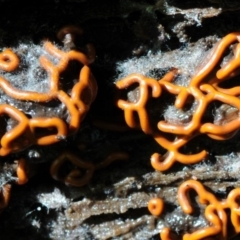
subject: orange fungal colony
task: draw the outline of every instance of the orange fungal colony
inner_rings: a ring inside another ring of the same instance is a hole
[[[69,113],[70,120],[66,121],[58,117],[50,117],[46,116],[29,118],[26,114],[10,104],[0,104],[0,114],[13,119],[17,124],[11,130],[7,131],[1,136],[0,147],[0,156],[5,156],[10,153],[20,151],[33,144],[43,145],[47,145],[55,143],[63,139],[68,135],[76,132],[79,128],[80,124],[94,99],[95,99],[97,91],[97,85],[88,65],[93,61],[94,50],[88,45],[89,56],[76,50],[63,51],[54,45],[49,41],[45,41],[44,46],[45,50],[54,61],[43,55],[38,59],[43,70],[47,72],[49,79],[49,91],[43,93],[32,91],[28,91],[16,88],[6,79],[0,75],[0,88],[4,93],[15,100],[39,103],[45,103],[54,100],[58,101],[64,105]],[[77,82],[75,83],[70,92],[65,92],[60,83],[61,74],[66,70],[71,60],[82,64]],[[0,71],[12,72],[18,69],[20,61],[17,55],[10,49],[5,49],[0,55]],[[77,29],[68,27],[68,35],[74,30],[73,35]],[[61,38],[64,32],[60,31]],[[38,129],[42,129],[41,134]]]
[[[209,226],[191,233],[183,234],[183,240],[193,240],[210,239],[210,237],[216,236],[220,239],[226,240],[231,233],[228,232],[229,228],[228,217],[226,210],[230,210],[230,217],[231,223],[234,229],[234,233],[236,234],[240,232],[240,215],[239,208],[240,188],[233,189],[228,195],[226,199],[221,201],[218,200],[213,193],[207,191],[201,183],[195,180],[188,180],[181,184],[178,190],[178,200],[181,207],[184,213],[189,214],[193,214],[194,210],[191,204],[191,200],[189,196],[189,191],[194,190],[197,194],[199,203],[206,206],[205,211],[205,218],[209,221],[210,225]],[[174,239],[170,237],[170,228],[164,228],[160,234],[162,240],[167,240]]]
[[[138,92],[138,99],[133,102],[121,99],[117,99],[117,106],[124,111],[125,120],[129,127],[136,128],[140,128],[147,134],[151,134],[158,144],[168,151],[164,156],[154,152],[151,158],[151,164],[156,170],[163,171],[168,170],[176,161],[185,164],[190,164],[200,162],[208,153],[204,150],[195,154],[184,154],[180,152],[181,147],[185,146],[191,139],[201,134],[207,134],[211,139],[221,140],[225,140],[234,136],[239,129],[240,123],[240,118],[238,114],[240,107],[240,87],[223,88],[220,84],[233,78],[240,74],[240,32],[235,32],[224,37],[211,51],[199,70],[192,78],[188,86],[180,86],[173,83],[174,79],[178,73],[178,69],[173,69],[160,79],[149,78],[139,74],[132,74],[117,82],[116,86],[119,91],[129,87],[135,83],[139,83]],[[197,104],[195,108],[190,121],[183,124],[178,124],[165,121],[159,121],[157,125],[157,132],[150,123],[148,111],[146,106],[150,95],[149,89],[153,98],[161,98],[163,90],[175,96],[176,94],[175,107],[182,110],[188,104],[190,99],[194,99]],[[214,101],[218,101],[225,105],[229,105],[236,110],[231,114],[222,122],[203,122],[204,115],[209,105]],[[233,57],[222,65],[220,63],[230,46],[234,46]],[[166,134],[171,135],[176,139],[169,140]],[[133,113],[138,113],[139,121],[137,121]]]

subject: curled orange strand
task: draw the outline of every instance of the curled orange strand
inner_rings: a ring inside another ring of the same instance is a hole
[[[79,187],[83,186],[89,183],[92,177],[95,170],[98,170],[106,167],[115,161],[125,161],[129,159],[129,155],[127,153],[123,152],[116,152],[112,153],[108,156],[101,162],[97,164],[94,165],[93,163],[83,160],[78,156],[68,151],[65,151],[57,157],[53,162],[50,169],[50,173],[51,175],[55,180],[64,182],[66,185],[70,185],[74,186]],[[64,174],[66,175],[60,174],[63,169],[64,164],[66,163],[68,162],[72,163],[72,168],[69,172]]]
[[[154,198],[150,200],[148,204],[148,209],[152,215],[156,216],[160,216],[164,208],[164,203],[162,199],[158,198]]]
[[[16,172],[17,173],[18,181],[17,179],[17,184],[22,185],[28,182],[28,177],[27,173],[28,171],[26,161],[26,160],[22,158],[16,162],[18,163],[18,164]]]

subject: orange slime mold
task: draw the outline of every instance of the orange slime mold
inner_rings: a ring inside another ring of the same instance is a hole
[[[154,198],[150,200],[148,204],[148,209],[152,215],[156,216],[160,216],[164,208],[164,203],[162,199],[156,198]]]
[[[124,100],[118,100],[117,105],[120,108],[124,110],[125,119],[127,124],[131,127],[134,128],[138,127],[138,122],[137,124],[134,118],[132,113],[137,112],[139,117],[141,129],[146,133],[149,134],[153,133],[149,123],[149,119],[145,107],[149,96],[148,89],[149,88],[153,89],[152,90],[152,96],[156,98],[160,96],[161,92],[161,88],[157,81],[154,79],[148,78],[143,76],[139,74],[133,74],[124,79],[117,82],[116,85],[118,89],[123,89],[129,86],[134,83],[139,83],[139,98],[137,102],[135,103],[130,103]]]
[[[226,140],[232,137],[238,132],[240,125],[240,115],[236,114],[222,123],[202,122],[205,113],[209,105],[214,101],[218,101],[224,104],[232,106],[238,113],[240,110],[240,86],[229,88],[228,90],[218,86],[221,82],[229,80],[240,74],[240,32],[236,32],[228,35],[218,42],[208,55],[196,74],[192,78],[188,86],[178,86],[173,82],[178,69],[172,69],[160,80],[149,78],[139,74],[132,74],[121,80],[116,83],[117,90],[120,90],[129,87],[134,83],[139,83],[139,96],[135,103],[120,99],[117,100],[117,106],[124,110],[125,120],[129,127],[134,128],[140,127],[145,133],[151,134],[158,144],[168,151],[163,157],[159,153],[154,153],[151,158],[152,165],[156,170],[163,171],[168,170],[176,161],[185,164],[191,164],[199,162],[206,157],[207,153],[205,150],[195,154],[184,154],[180,153],[180,149],[186,145],[190,141],[197,136],[201,134],[206,134],[211,138],[217,140]],[[160,98],[163,91],[176,95],[175,108],[183,109],[188,102],[190,97],[198,103],[193,111],[191,119],[188,123],[179,124],[163,121],[159,121],[157,125],[158,131],[153,132],[154,126],[151,126],[146,106],[149,96],[149,88],[152,88],[152,96],[156,98]],[[224,66],[220,67],[219,62],[228,48],[236,42],[236,46],[233,52],[234,56]],[[137,111],[139,118],[140,126],[136,122],[132,113]],[[170,142],[165,133],[169,134],[174,136],[174,140]]]
[[[27,167],[26,160],[22,158],[16,162],[18,163],[18,164],[16,172],[17,173],[18,181],[17,179],[17,184],[22,185],[28,182],[28,178],[27,173],[28,172]]]
[[[66,151],[64,151],[61,155],[54,160],[51,166],[50,171],[51,176],[56,180],[64,182],[66,185],[70,185],[74,186],[79,187],[83,186],[89,183],[92,177],[95,170],[98,170],[106,167],[115,161],[121,160],[125,161],[129,158],[128,154],[124,152],[115,152],[111,154],[107,157],[101,162],[95,165],[94,164],[81,159],[81,158],[74,154],[70,152]],[[63,167],[63,164],[67,162],[67,161],[71,162],[73,166],[73,169],[65,176],[61,176],[60,172]],[[85,174],[83,174],[83,171],[85,171]]]
[[[228,219],[225,210],[228,209],[231,211],[231,222],[233,226],[236,233],[240,233],[240,218],[239,205],[238,200],[240,196],[240,188],[233,189],[228,195],[227,199],[220,201],[210,192],[206,190],[200,182],[193,180],[188,180],[182,184],[179,188],[178,193],[178,200],[181,207],[183,211],[187,214],[193,214],[193,209],[190,203],[190,199],[187,193],[191,190],[195,190],[198,196],[199,196],[198,201],[201,205],[206,205],[205,214],[206,219],[211,223],[211,226],[202,229],[190,234],[186,234],[183,236],[183,240],[193,240],[204,239],[207,237],[216,236],[216,235],[220,237],[217,239],[222,239],[226,240],[228,235],[227,228],[228,230]]]
[[[50,171],[52,177],[56,180],[65,182],[65,184],[79,187],[85,185],[89,182],[92,177],[93,173],[95,169],[94,165],[85,161],[82,160],[71,152],[64,152],[56,159],[54,161],[51,166]],[[60,169],[65,162],[69,161],[78,168],[76,168],[72,170],[65,176],[61,176],[59,172],[60,172]],[[82,170],[85,170],[85,174],[82,173]]]
[[[0,104],[0,115],[6,115],[18,122],[18,125],[3,135],[0,140],[0,156],[4,156],[10,153],[23,150],[28,146],[32,144],[47,145],[55,143],[63,139],[68,135],[76,132],[79,128],[81,122],[89,109],[97,94],[97,85],[88,65],[93,61],[94,49],[89,46],[90,58],[83,53],[76,50],[70,50],[66,52],[61,50],[48,41],[45,41],[44,46],[45,50],[53,57],[58,60],[57,64],[52,63],[46,56],[41,56],[39,60],[42,67],[49,75],[49,91],[45,93],[41,93],[32,91],[27,91],[15,88],[4,77],[0,76],[0,87],[3,92],[12,98],[21,101],[29,101],[39,103],[45,103],[54,100],[58,100],[66,106],[70,115],[70,120],[69,124],[61,118],[56,117],[28,118],[25,114],[13,106],[6,104]],[[73,87],[70,95],[60,88],[60,74],[67,69],[69,62],[74,60],[78,62],[83,66],[80,72],[78,81]],[[19,65],[19,59],[17,55],[9,49],[5,49],[0,55],[0,69],[4,71],[11,72],[17,69]],[[64,37],[64,34],[81,34],[82,30],[79,28],[71,26],[60,31],[58,35],[59,38]],[[36,129],[45,129],[40,137],[38,133],[36,133]],[[53,134],[52,128],[56,130]]]
[[[229,218],[226,210],[230,211],[230,220],[232,225],[234,229],[234,233],[236,234],[240,233],[240,206],[239,202],[240,196],[240,188],[233,189],[228,195],[226,199],[222,200],[217,199],[215,195],[207,190],[205,188],[199,181],[193,180],[187,180],[180,185],[177,196],[178,197],[178,201],[184,213],[189,214],[193,214],[194,210],[191,204],[191,200],[189,196],[189,192],[193,190],[197,193],[198,198],[196,198],[201,205],[205,205],[205,216],[208,221],[210,226],[204,228],[191,233],[184,233],[182,240],[196,240],[215,239],[214,236],[221,240],[227,240],[232,233],[228,233],[230,223],[228,222]],[[162,199],[154,198],[149,201],[148,208],[152,215],[156,216],[160,216],[164,208],[164,204]],[[171,234],[171,229],[168,227],[164,227],[161,232],[160,236],[162,240],[170,240],[181,239]]]

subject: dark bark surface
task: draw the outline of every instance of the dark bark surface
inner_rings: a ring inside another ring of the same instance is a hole
[[[163,227],[169,227],[179,235],[190,231],[194,231],[208,225],[207,221],[204,217],[204,209],[195,203],[198,214],[187,215],[182,212],[177,200],[177,188],[184,181],[192,178],[200,181],[221,199],[224,199],[233,188],[239,187],[240,156],[239,145],[239,134],[226,141],[215,141],[204,135],[193,139],[183,151],[190,152],[205,148],[209,154],[200,164],[188,165],[175,164],[169,171],[163,173],[155,171],[150,164],[150,156],[155,152],[165,153],[152,138],[137,130],[117,131],[100,128],[97,122],[117,123],[125,128],[123,112],[115,107],[115,82],[129,74],[137,72],[153,77],[162,76],[169,68],[178,67],[183,73],[181,81],[186,81],[194,73],[204,57],[217,41],[229,33],[240,31],[240,1],[208,0],[191,1],[159,0],[86,0],[44,1],[6,0],[0,2],[2,11],[0,17],[0,50],[7,48],[18,48],[22,44],[33,52],[45,38],[60,44],[56,37],[57,30],[66,25],[81,26],[85,31],[79,44],[92,43],[96,49],[96,59],[91,68],[99,87],[98,94],[78,133],[55,145],[46,147],[32,146],[24,151],[1,158],[0,184],[13,183],[16,178],[14,160],[24,157],[28,161],[32,177],[26,185],[20,186],[13,184],[9,206],[0,214],[0,239],[7,239],[155,239],[160,239],[159,234]],[[53,180],[49,173],[50,163],[65,149],[93,163],[98,163],[113,151],[123,151],[129,154],[129,161],[117,161],[106,167],[95,172],[90,183],[80,188],[68,186]],[[154,217],[147,211],[147,203],[153,197],[161,197],[166,203],[162,216]],[[152,113],[153,117],[162,116],[166,108],[172,104],[173,100],[167,98],[160,107],[157,102]],[[83,151],[76,147],[80,142],[84,144]],[[210,114],[216,106],[214,104],[209,110]]]

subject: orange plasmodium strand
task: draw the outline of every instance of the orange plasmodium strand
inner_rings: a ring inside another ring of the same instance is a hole
[[[155,197],[155,198],[150,199],[148,203],[148,209],[151,214],[157,217],[158,217],[163,213],[164,207],[164,201],[160,198]],[[167,227],[165,227],[161,230],[160,235],[161,240],[177,240],[176,236],[171,233],[171,229]]]
[[[1,211],[8,206],[9,200],[10,200],[11,190],[11,184],[6,184],[2,186],[0,192],[0,211]]]
[[[218,80],[215,76],[215,78],[212,78],[210,82],[209,80],[209,84],[211,84],[211,86],[212,86],[219,92],[227,94],[231,96],[239,96],[240,94],[240,86],[238,86],[227,89],[221,87],[220,88],[218,84],[220,83],[219,78]],[[236,74],[239,75],[239,74],[240,73]]]
[[[55,98],[56,97],[54,94],[48,93],[41,93],[28,91],[24,91],[16,88],[11,85],[5,78],[1,77],[0,78],[0,88],[9,96],[15,99],[26,101],[45,102],[49,101]]]
[[[161,240],[172,240],[170,237],[170,228],[164,228],[161,232],[160,234]]]
[[[167,153],[163,156],[157,153],[154,153],[151,157],[150,161],[153,168],[159,171],[165,171],[169,169],[175,162],[179,162],[185,164],[191,164],[196,163],[201,161],[207,156],[207,152],[204,150],[196,154],[188,154],[190,155],[183,154],[179,152],[179,149],[183,146],[193,138],[196,136],[192,135],[194,136],[181,136],[177,138],[172,142],[171,142],[161,135],[159,134],[153,136],[156,142],[160,145],[167,150]]]
[[[50,80],[49,89],[50,89],[49,93],[43,94],[45,95],[49,95],[49,94],[56,97],[57,93],[58,90],[59,92],[59,83],[60,73],[64,71],[67,67],[69,63],[71,60],[75,60],[79,62],[84,65],[88,65],[89,64],[87,58],[83,53],[72,50],[68,52],[66,52],[62,51],[55,46],[50,42],[45,42],[44,46],[48,53],[55,57],[60,61],[55,65],[49,60],[48,60],[46,56],[41,56],[39,60],[43,68],[48,72],[50,76]]]
[[[187,214],[192,214],[194,210],[191,205],[191,201],[189,197],[189,191],[195,190],[198,196],[198,200],[200,204],[206,205],[205,211],[205,215],[206,219],[210,222],[210,226],[194,232],[190,234],[185,234],[183,238],[185,240],[191,240],[204,239],[211,236],[218,236],[218,239],[222,239],[227,240],[228,234],[227,230],[229,229],[227,216],[226,209],[230,209],[231,213],[231,221],[233,226],[236,233],[240,233],[240,210],[238,201],[240,197],[240,188],[233,189],[228,195],[227,199],[220,201],[215,197],[213,193],[207,191],[201,183],[195,180],[188,180],[180,185],[178,192],[178,200],[181,207],[183,211]]]
[[[178,98],[177,98],[175,102],[175,107],[180,108],[182,108],[184,103],[185,103],[189,94],[191,94],[190,89],[186,87],[182,86],[175,85],[175,84],[171,82],[174,80],[179,71],[175,68],[173,68],[169,71],[171,72],[166,73],[158,82],[162,88],[163,89],[172,94],[176,95],[180,98],[180,102]]]
[[[12,72],[12,71],[16,70],[19,65],[19,59],[17,55],[10,49],[6,49],[1,53],[0,54],[0,69],[8,72]]]
[[[191,189],[196,191],[199,198],[198,200],[200,204],[209,205],[206,207],[205,214],[206,218],[211,222],[212,226],[206,228],[195,232],[189,235],[187,233],[185,239],[199,239],[210,236],[218,234],[221,232],[223,238],[227,238],[227,216],[224,210],[224,202],[219,202],[217,198],[210,192],[207,191],[201,183],[195,180],[188,180],[181,185],[178,190],[178,200],[184,212],[188,214],[193,214],[193,209],[189,202],[190,200],[188,194]]]
[[[67,127],[63,120],[62,120],[59,118],[54,117],[52,118],[34,118],[29,120],[29,126],[32,133],[35,137],[35,143],[39,145],[47,145],[55,143],[62,139],[66,138],[67,134]],[[44,131],[44,136],[38,136],[36,133],[36,128],[48,130],[52,130],[53,128],[58,131],[57,132],[53,134],[45,136],[47,131]]]
[[[70,185],[74,186],[79,187],[83,186],[89,183],[92,177],[95,170],[98,170],[106,167],[115,161],[125,161],[129,159],[129,155],[126,153],[121,151],[117,152],[114,152],[108,155],[104,160],[97,164],[94,164],[88,161],[82,159],[76,155],[68,151],[64,151],[61,155],[54,160],[51,166],[50,171],[51,176],[56,180],[60,181],[65,182],[66,185]],[[61,173],[63,169],[63,165],[67,163],[67,162],[71,162],[72,164],[72,168],[69,173],[64,173],[66,174]]]
[[[68,94],[63,91],[59,91],[58,96],[59,100],[66,106],[70,114],[69,131],[71,133],[72,133],[76,132],[79,128],[81,120],[82,120],[81,117],[82,116],[80,111],[77,108],[72,100]]]
[[[204,133],[213,138],[218,137],[219,135],[223,136],[230,133],[233,133],[233,135],[238,131],[240,124],[240,119],[239,117],[223,125],[218,125],[210,123],[208,123],[202,124],[199,131],[202,133]],[[201,86],[202,91],[204,91],[213,96],[214,100],[218,100],[226,104],[228,104],[234,107],[239,111],[240,109],[240,98],[216,91],[212,86],[208,84],[205,84]]]
[[[161,120],[158,124],[158,129],[162,131],[162,132],[166,132],[174,134],[188,135],[193,133],[198,130],[201,125],[201,121],[205,111],[206,111],[208,105],[213,99],[212,95],[210,94],[206,97],[199,89],[195,88],[190,91],[193,97],[198,100],[198,104],[195,110],[194,109],[194,113],[190,122],[184,125],[179,125],[171,124],[167,122]],[[181,97],[180,93],[178,96]],[[185,95],[183,98],[185,99]],[[188,92],[190,92],[189,91],[185,91]],[[181,101],[180,97],[178,100],[180,99]]]
[[[28,119],[25,114],[22,113],[22,112],[15,108],[7,104],[3,104],[1,105],[0,106],[0,115],[7,115],[9,116],[18,122],[18,123],[14,128],[7,132],[2,136],[1,141],[0,156],[4,156],[8,154],[13,151],[17,151],[22,150],[20,149],[27,146],[30,144],[27,139],[26,142],[16,143],[17,142],[13,142],[27,131],[29,126],[29,122]]]
[[[94,100],[96,96],[97,92],[97,86],[96,81],[92,74],[91,75],[90,69],[88,66],[84,66],[80,71],[79,82],[75,84],[72,90],[71,94],[71,98],[73,102],[78,109],[82,114],[89,110],[90,106],[90,105]],[[86,93],[84,96],[81,96],[81,95],[85,89]]]
[[[112,162],[117,161],[125,161],[129,159],[129,155],[125,152],[115,152],[106,157],[103,161],[99,163],[95,166],[96,170],[98,170],[106,167],[112,163]]]
[[[179,236],[178,238],[177,236],[172,234],[171,231],[171,229],[167,227],[165,227],[161,230],[160,235],[161,240],[179,240]]]
[[[117,106],[123,110],[124,110],[125,120],[129,127],[135,128],[139,127],[139,124],[135,121],[134,116],[134,112],[138,112],[137,113],[139,117],[140,126],[143,131],[148,134],[152,134],[152,130],[150,125],[148,116],[146,108],[146,104],[150,94],[149,93],[149,88],[151,88],[151,93],[152,97],[156,98],[160,96],[161,94],[161,88],[157,81],[155,79],[144,77],[143,75],[137,74],[132,74],[124,79],[120,80],[116,83],[116,87],[120,90],[124,89],[135,83],[139,83],[139,96],[137,102],[131,102],[120,99],[117,102]]]
[[[236,70],[240,67],[240,43],[239,45],[240,39],[240,32],[236,33],[235,34],[235,38],[236,36],[235,42],[237,39],[238,43],[233,52],[234,55],[233,58],[216,73],[217,78],[221,80],[221,81],[230,76]],[[231,36],[226,36],[226,38],[229,37]]]
[[[219,202],[218,201],[215,196],[211,193],[205,190],[204,186],[198,181],[194,180],[188,180],[181,184],[178,190],[178,200],[181,207],[184,212],[188,214],[192,214],[194,210],[193,209],[190,203],[189,195],[189,191],[194,189],[199,197],[199,202],[202,204],[215,203]]]
[[[65,151],[58,157],[54,160],[51,166],[50,171],[51,176],[56,180],[61,181],[63,181],[66,185],[70,185],[78,187],[80,187],[87,184],[91,179],[95,169],[95,167],[93,164],[83,160],[71,152]],[[61,168],[65,162],[70,162],[76,167],[70,171],[70,172],[65,175],[67,176],[62,176],[60,173]]]
[[[48,53],[59,59],[59,63],[57,65],[53,65],[57,68],[57,70],[61,72],[61,71],[65,70],[67,65],[69,61],[74,60],[75,60],[83,64],[84,65],[89,65],[90,63],[86,55],[82,53],[75,50],[71,50],[67,52],[62,51],[52,44],[51,42],[47,41],[44,45],[44,46]]]
[[[234,227],[236,233],[240,233],[240,206],[239,202],[240,196],[240,188],[235,188],[237,189],[233,189],[229,194],[227,200],[228,205],[231,210],[231,221]]]
[[[148,203],[148,209],[151,214],[155,216],[160,216],[162,214],[164,207],[164,203],[162,199],[158,198],[152,198]]]
[[[207,56],[202,64],[198,67],[198,71],[191,80],[190,85],[188,86],[192,87],[199,88],[205,79],[217,65],[222,57],[227,48],[231,46],[231,44],[236,43],[234,42],[239,42],[240,38],[240,32],[235,32],[229,34],[220,40],[213,48]],[[233,63],[231,62],[227,64],[225,68],[220,69],[216,74],[219,79],[224,79],[229,73],[230,75],[229,66]],[[231,69],[234,70],[236,69]]]
[[[17,167],[16,171],[18,179],[17,182],[17,184],[22,185],[28,182],[28,173],[27,175],[28,169],[27,164],[25,159],[21,158],[22,159],[17,160]]]

